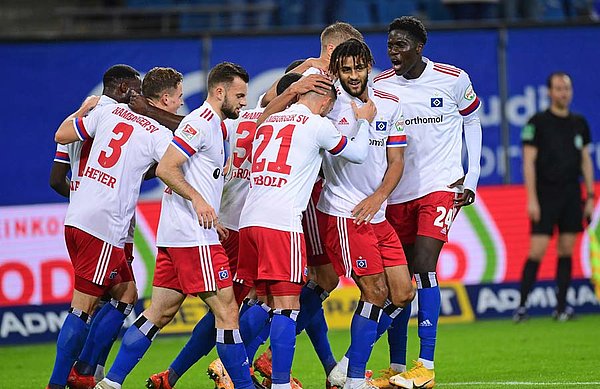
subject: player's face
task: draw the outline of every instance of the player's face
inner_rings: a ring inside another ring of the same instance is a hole
[[[343,61],[337,76],[338,76],[342,87],[346,92],[352,96],[357,97],[361,96],[365,91],[367,86],[369,73],[372,65],[364,63],[364,61],[353,57],[345,57]]]
[[[395,74],[401,76],[410,71],[419,61],[421,57],[422,44],[415,41],[406,30],[392,30],[388,35],[387,47],[388,46],[387,52],[394,69]]]
[[[549,96],[551,100],[552,104],[559,108],[566,109],[570,105],[573,95],[572,85],[569,77],[565,75],[556,75],[552,77],[551,86],[549,90]]]
[[[241,109],[247,105],[246,97],[248,88],[246,83],[239,77],[235,77],[234,79],[225,90],[225,94],[221,110],[226,118],[233,119],[238,119]]]
[[[169,89],[170,93],[168,92],[163,95],[163,99],[165,106],[165,110],[171,113],[176,114],[178,110],[183,104],[183,98],[182,83],[179,83],[175,89]]]
[[[133,90],[135,93],[140,94],[142,93],[141,89],[141,85],[142,83],[140,78],[137,78],[129,80],[126,81],[127,89],[127,95],[130,96]]]

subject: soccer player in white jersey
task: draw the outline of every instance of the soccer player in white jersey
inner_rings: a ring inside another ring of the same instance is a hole
[[[235,301],[227,256],[219,241],[216,225],[223,183],[223,168],[225,163],[224,142],[226,131],[223,120],[227,118],[237,118],[242,107],[246,105],[248,73],[238,65],[225,62],[214,67],[208,75],[208,96],[204,104],[185,117],[176,131],[173,140],[157,168],[157,174],[167,185],[163,198],[157,237],[158,251],[151,304],[136,320],[134,324],[125,334],[123,344],[107,377],[95,387],[99,388],[120,388],[125,378],[146,352],[158,331],[170,322],[188,294],[199,296],[207,303],[215,317],[217,351],[236,388],[253,388],[247,361],[238,326],[238,306]]]
[[[361,298],[352,321],[351,332],[351,344],[345,358],[329,375],[331,385],[353,389],[372,387],[365,379],[366,366],[373,345],[378,336],[378,325],[383,327],[379,334],[383,333],[403,306],[412,300],[414,294],[401,244],[394,230],[385,218],[386,199],[396,186],[403,172],[403,157],[406,140],[402,125],[402,111],[397,96],[368,87],[368,76],[372,68],[373,58],[367,44],[355,39],[351,39],[337,46],[331,57],[330,72],[339,79],[340,85],[337,102],[328,117],[342,134],[348,137],[354,136],[355,121],[352,105],[362,106],[371,99],[377,108],[377,114],[369,129],[369,150],[367,160],[359,165],[325,155],[323,163],[325,182],[317,207],[320,229],[327,253],[338,275],[354,278],[361,292]]]
[[[240,217],[240,257],[237,278],[241,280],[253,280],[260,298],[267,301],[274,308],[270,336],[273,359],[272,374],[272,388],[290,388],[290,374],[295,344],[295,321],[300,309],[299,297],[306,275],[306,259],[304,239],[302,232],[301,213],[305,209],[322,160],[322,154],[326,151],[357,163],[363,162],[368,151],[367,128],[374,115],[374,107],[372,102],[357,110],[359,128],[353,141],[340,134],[324,116],[329,112],[336,97],[335,90],[330,88],[326,95],[309,92],[300,96],[298,102],[280,113],[269,116],[257,130],[252,149],[251,187]]]
[[[448,237],[449,228],[460,207],[473,204],[480,171],[481,127],[477,112],[480,102],[465,71],[453,66],[434,62],[421,55],[427,39],[427,33],[422,23],[414,17],[402,17],[390,23],[387,45],[392,68],[374,78],[374,87],[398,95],[402,101],[408,144],[405,154],[405,172],[399,184],[388,200],[387,216],[398,234],[406,252],[409,266],[417,281],[419,310],[418,319],[418,332],[421,342],[419,359],[411,370],[394,376],[389,380],[392,384],[405,388],[434,386],[434,353],[440,306],[440,292],[437,281],[436,268],[439,254]],[[410,310],[406,309],[395,321],[388,333],[388,339],[403,341],[390,344],[390,358],[393,369],[400,372],[406,369],[406,329]],[[465,176],[461,161],[462,136],[463,130],[468,154],[468,169]]]
[[[125,258],[123,248],[134,211],[143,175],[155,163],[160,159],[172,137],[171,132],[152,120],[133,114],[125,104],[114,104],[94,109],[88,116],[82,117],[77,112],[65,119],[55,134],[55,141],[64,144],[95,138],[78,189],[71,198],[65,220],[65,239],[75,273],[75,283],[71,308],[59,335],[57,358],[55,365],[68,365],[67,369],[71,368],[72,359],[77,355],[86,334],[86,323],[98,300],[112,285],[116,279],[122,279],[125,288],[135,288],[132,275]],[[108,325],[106,315],[98,325]]]
[[[131,295],[135,302],[137,291],[134,285],[127,283],[131,290],[122,288],[120,277],[118,275],[113,281],[115,285],[109,291],[109,295],[114,299],[109,298],[110,304],[105,305],[94,315],[92,324],[85,344],[68,378],[69,387],[75,389],[92,387],[104,377],[104,365],[111,347],[120,329],[118,323],[122,324],[132,307],[124,302],[122,297],[124,294]],[[150,70],[145,76],[140,90],[147,96],[149,103],[172,114],[176,113],[178,109],[183,103],[183,75],[174,69],[157,67]],[[135,221],[135,215],[130,225],[124,249],[126,260],[132,272],[133,244]],[[66,146],[73,150],[82,150],[81,166],[74,166],[73,171],[83,171],[89,154],[83,154],[87,144],[91,147],[92,139],[82,142],[75,142]],[[107,91],[114,99],[104,94],[100,99],[98,106],[102,106],[107,104],[128,103],[129,99],[129,93],[121,95]],[[144,174],[144,179],[155,178],[154,169],[152,168]],[[74,172],[71,178],[80,179]],[[131,89],[137,93],[140,89]],[[112,321],[107,326],[107,320]],[[109,330],[115,331],[109,334]],[[110,74],[111,69],[106,72]]]

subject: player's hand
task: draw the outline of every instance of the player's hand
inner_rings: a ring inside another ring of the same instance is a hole
[[[371,99],[367,99],[369,100],[362,106],[358,107],[353,100],[351,103],[352,107],[356,120],[365,119],[370,123],[371,123],[375,117],[377,110],[375,105]]]
[[[291,91],[297,95],[301,95],[311,91],[322,95],[326,95],[332,87],[333,83],[328,77],[318,74],[313,74],[303,77],[296,82],[291,85]]]
[[[193,207],[196,212],[199,222],[202,227],[206,229],[210,229],[214,227],[218,223],[218,219],[217,215],[212,206],[209,205],[203,198],[199,198],[196,200],[192,200]]]
[[[465,177],[466,176],[463,176],[451,184],[446,186],[449,188],[461,188],[464,183]]]
[[[147,114],[149,108],[149,104],[146,98],[134,91],[131,91],[130,101],[129,101],[128,105],[131,110],[139,114],[143,115]]]
[[[351,212],[354,218],[354,222],[356,225],[360,225],[363,223],[369,223],[380,209],[382,204],[386,199],[375,193],[363,199]]]
[[[537,223],[539,222],[541,217],[541,213],[540,209],[539,202],[534,200],[530,200],[529,202],[528,200],[528,208],[527,206],[528,214],[529,218],[532,222]]]
[[[464,206],[468,206],[474,203],[475,201],[475,194],[472,190],[468,189],[464,189],[463,193],[458,193],[458,195],[454,200],[454,208],[459,209]]]
[[[86,115],[92,109],[96,106],[100,98],[99,96],[93,95],[89,95],[83,102],[79,110],[82,116]]]
[[[329,70],[329,61],[319,58],[309,58],[303,63],[309,67],[313,67],[319,69],[323,72],[328,74]]]
[[[584,204],[584,208],[583,212],[584,220],[586,220],[587,224],[590,225],[594,209],[594,201],[593,197],[589,197],[591,198],[587,198]]]
[[[228,239],[229,235],[229,230],[220,223],[217,222],[216,225],[216,229],[219,237],[219,241],[222,242],[223,242]]]

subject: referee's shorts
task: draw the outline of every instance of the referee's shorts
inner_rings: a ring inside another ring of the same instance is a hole
[[[577,185],[568,185],[538,186],[537,191],[541,214],[540,221],[537,223],[531,222],[531,234],[553,235],[554,227],[557,226],[559,233],[577,233],[583,231],[583,211],[580,187],[578,183]]]

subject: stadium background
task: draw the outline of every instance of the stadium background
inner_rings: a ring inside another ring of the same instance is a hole
[[[5,139],[1,158],[4,183],[0,197],[0,345],[54,340],[67,308],[73,280],[63,238],[63,223],[67,203],[48,186],[48,176],[54,153],[53,133],[63,118],[75,110],[88,94],[101,94],[101,74],[114,63],[128,63],[143,73],[155,66],[171,66],[183,72],[185,105],[179,110],[183,115],[202,103],[207,69],[226,59],[243,65],[250,73],[249,106],[278,78],[290,61],[319,54],[319,19],[301,28],[302,19],[288,25],[247,15],[238,22],[230,10],[208,29],[201,28],[204,15],[201,11],[196,19],[166,4],[179,18],[172,28],[150,31],[137,19],[115,30],[92,30],[93,20],[84,6],[59,13],[70,27],[44,33],[33,28],[8,30],[4,23],[0,44],[0,68],[5,92],[0,129]],[[559,17],[548,7],[533,20],[494,19],[455,23],[441,20],[430,9],[425,16],[430,32],[425,54],[436,61],[453,64],[468,71],[483,105],[480,114],[483,130],[482,171],[477,203],[459,214],[441,258],[438,273],[444,284],[442,313],[446,322],[509,316],[518,303],[517,283],[528,248],[528,227],[521,170],[520,128],[532,114],[548,105],[545,83],[548,73],[559,69],[571,74],[574,86],[573,111],[584,113],[592,128],[592,155],[597,179],[600,175],[600,113],[598,109],[600,76],[596,65],[600,60],[600,26],[589,16],[582,19]],[[145,184],[137,215],[135,271],[142,299],[136,312],[149,296],[155,250],[154,244],[162,184],[155,180]],[[592,223],[578,243],[574,261],[575,281],[568,300],[580,313],[600,311],[590,278],[600,272],[600,205]],[[363,31],[376,59],[374,75],[389,67],[386,50],[385,20],[353,20],[365,1],[343,2],[341,19],[355,23]],[[347,328],[358,293],[349,281],[326,302],[327,319],[332,328]],[[204,313],[206,308],[194,299],[185,305],[167,332],[187,332]],[[544,281],[532,292],[532,314],[549,314],[555,305],[552,284]],[[551,280],[554,275],[556,251],[550,249],[540,271],[541,279]],[[161,23],[157,18],[147,18],[147,28]],[[97,8],[100,19],[111,8]],[[278,10],[286,2],[268,2]],[[101,26],[114,25],[109,17]],[[144,10],[143,3],[134,9]]]

